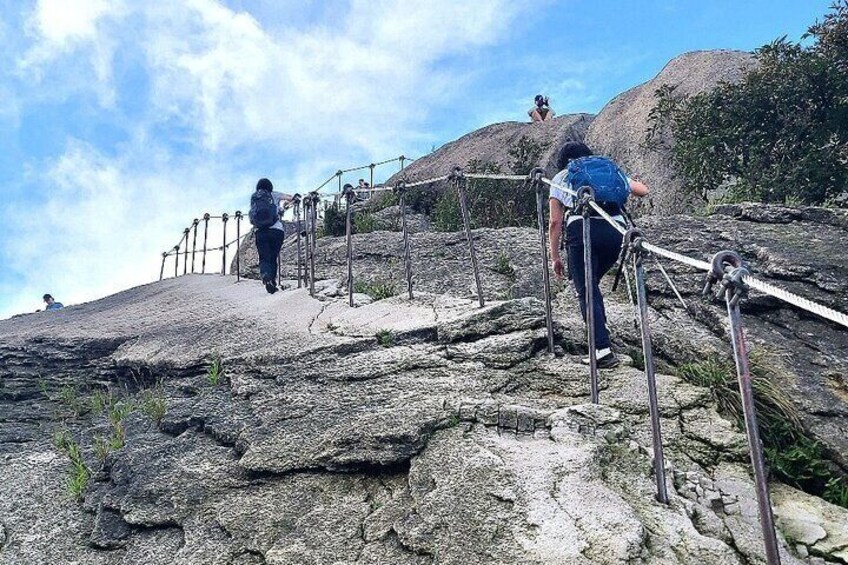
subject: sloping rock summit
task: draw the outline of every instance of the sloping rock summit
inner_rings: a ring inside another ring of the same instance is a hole
[[[0,321],[0,564],[15,564],[515,564],[758,564],[765,563],[744,434],[718,413],[711,392],[665,373],[657,375],[670,504],[656,502],[644,375],[628,363],[602,374],[599,406],[590,403],[587,369],[579,360],[585,338],[570,292],[559,292],[555,306],[558,356],[547,356],[542,302],[533,296],[502,296],[480,309],[468,296],[468,273],[443,289],[423,274],[414,299],[396,295],[351,309],[340,296],[335,254],[341,240],[327,239],[318,248],[322,273],[315,300],[302,288],[268,295],[257,281],[210,275],[191,275],[135,288],[92,303]],[[784,564],[819,563],[817,554],[844,564],[846,510],[777,484],[775,504]],[[685,322],[687,315],[668,306],[661,292],[651,313],[661,359],[726,347],[711,329]],[[477,231],[484,265],[502,249],[537,240],[532,230]],[[631,333],[632,317],[624,298],[610,298],[610,311],[617,338]],[[731,225],[765,217],[761,210],[729,210],[714,229],[732,235]],[[357,236],[358,253],[387,253],[363,243],[397,234]],[[452,246],[448,238],[427,251],[430,271],[444,268],[433,255]],[[816,283],[844,294],[844,282],[822,275]],[[680,251],[695,243],[669,227]],[[775,270],[783,254],[763,251]]]
[[[682,190],[683,183],[674,170],[669,149],[670,139],[665,139],[665,146],[650,148],[645,145],[646,134],[650,126],[649,115],[657,103],[655,92],[664,85],[675,87],[675,95],[689,96],[708,91],[721,82],[734,82],[739,80],[745,71],[756,64],[754,56],[746,52],[727,50],[688,52],[671,60],[656,77],[621,94],[608,103],[592,122],[586,136],[586,141],[596,152],[610,156],[623,166],[628,173],[638,175],[651,189],[650,208],[642,211],[662,215],[688,212],[703,203],[690,201]]]

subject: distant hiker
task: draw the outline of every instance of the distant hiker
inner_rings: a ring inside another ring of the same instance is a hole
[[[64,308],[63,304],[59,302],[55,301],[51,294],[43,294],[43,300],[46,304],[45,311],[58,310]]]
[[[557,166],[561,171],[552,178],[553,183],[565,186],[574,191],[585,185],[591,186],[596,192],[596,202],[618,222],[625,226],[624,204],[630,194],[643,197],[649,192],[645,185],[626,176],[614,162],[604,157],[593,155],[589,147],[580,142],[567,142],[560,150],[557,160]],[[597,362],[599,368],[612,368],[620,362],[612,352],[603,299],[599,286],[600,280],[615,264],[620,252],[622,241],[621,234],[593,210],[590,219],[591,247],[593,271],[592,276],[594,325]],[[568,270],[578,296],[582,317],[586,321],[584,253],[582,215],[571,213],[565,221]],[[555,276],[560,280],[564,277],[566,268],[560,255],[560,241],[566,209],[574,209],[574,196],[552,185],[550,195],[550,210],[549,243]]]
[[[357,189],[364,190],[366,190],[370,188],[370,184],[363,179],[359,179]]]
[[[278,264],[278,258],[285,235],[281,217],[280,201],[291,202],[292,196],[281,193],[274,192],[272,183],[268,178],[262,178],[257,182],[256,189],[251,198],[249,219],[255,230],[255,238],[259,259],[260,275],[267,292],[273,294],[278,290],[276,283]]]
[[[549,107],[549,101],[547,97],[540,94],[536,95],[534,100],[535,104],[528,112],[532,122],[541,122],[549,120],[553,118],[554,114],[553,110]]]

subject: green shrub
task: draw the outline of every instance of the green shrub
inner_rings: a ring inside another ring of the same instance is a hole
[[[323,226],[323,235],[327,236],[340,237],[346,235],[346,212],[340,209],[338,203],[334,203],[327,208],[324,213]]]
[[[772,203],[848,205],[848,99],[848,42],[848,2],[840,0],[822,20],[810,28],[807,37],[813,40],[797,43],[781,38],[756,50],[757,65],[735,83],[720,83],[714,90],[689,97],[680,95],[673,86],[666,85],[656,91],[657,103],[651,112],[645,146],[670,149],[674,165],[687,190],[705,202],[717,196],[724,202],[749,200]]]
[[[378,227],[378,223],[376,218],[372,213],[366,212],[358,211],[353,214],[353,233],[360,234],[374,232]]]

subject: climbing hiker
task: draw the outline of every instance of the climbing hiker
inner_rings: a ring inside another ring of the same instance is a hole
[[[617,222],[625,226],[624,205],[630,193],[639,197],[647,195],[649,189],[642,183],[627,177],[613,161],[604,157],[594,155],[589,147],[579,142],[566,142],[560,150],[557,159],[557,166],[560,171],[552,179],[553,184],[562,185],[575,192],[582,186],[590,186],[594,190],[596,202]],[[586,293],[582,215],[572,213],[564,220],[566,210],[573,210],[576,204],[573,195],[555,186],[550,187],[550,205],[549,242],[555,276],[560,280],[565,276],[566,268],[560,254],[560,242],[564,222],[567,251],[567,270],[573,282],[584,321],[586,320]],[[593,274],[592,278],[594,325],[598,368],[612,368],[620,361],[612,352],[603,299],[599,286],[600,280],[614,265],[620,253],[623,236],[593,209],[590,215],[591,251]]]
[[[535,104],[528,112],[532,122],[541,122],[549,120],[553,118],[554,114],[553,110],[549,107],[549,101],[547,97],[540,94],[536,95],[534,100]]]
[[[46,304],[45,311],[58,310],[64,308],[64,306],[62,303],[55,301],[51,294],[43,294],[43,300]]]
[[[257,182],[256,189],[251,198],[249,219],[255,230],[255,238],[259,261],[260,275],[263,283],[268,293],[272,294],[277,291],[276,279],[278,264],[278,258],[285,235],[281,217],[281,202],[287,203],[292,200],[292,196],[274,191],[272,182],[266,178],[262,178]]]

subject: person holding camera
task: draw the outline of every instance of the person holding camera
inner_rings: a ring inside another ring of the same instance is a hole
[[[535,104],[528,112],[532,122],[543,122],[552,119],[554,116],[554,112],[550,107],[548,97],[539,94],[536,95],[534,100]]]

